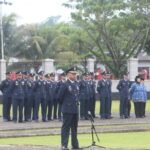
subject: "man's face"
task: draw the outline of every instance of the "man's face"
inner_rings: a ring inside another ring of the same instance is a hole
[[[68,79],[72,80],[76,80],[76,73],[71,73],[70,71],[67,76],[68,76]]]
[[[17,74],[17,79],[22,79],[22,74]]]

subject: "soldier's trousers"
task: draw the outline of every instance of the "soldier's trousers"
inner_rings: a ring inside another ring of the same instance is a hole
[[[110,117],[111,115],[111,98],[108,96],[104,97],[101,97],[100,100],[100,112],[101,118],[106,118],[106,119]]]
[[[120,95],[120,116],[128,117],[128,95],[126,96]]]
[[[53,104],[53,119],[57,119],[57,115],[58,103],[56,99],[54,99]]]
[[[44,98],[36,97],[35,110],[35,114],[34,119],[37,120],[39,119],[38,113],[39,115],[39,108],[41,104],[42,121],[46,121],[46,99]]]
[[[47,100],[47,118],[48,120],[52,120],[52,112],[53,102],[51,100]]]
[[[13,107],[13,121],[16,122],[18,121],[18,108],[19,110],[19,122],[22,122],[23,120],[23,113],[24,99],[17,98],[19,99],[14,98],[12,99]]]
[[[77,136],[78,119],[78,114],[74,114],[64,113],[63,116],[63,124],[61,130],[61,145],[65,147],[68,147],[68,143],[70,130],[71,130],[71,141],[72,147],[77,148],[79,147]]]
[[[3,95],[3,119],[6,119],[8,122],[11,118],[10,117],[11,103],[12,103],[11,97],[7,96],[8,95]]]

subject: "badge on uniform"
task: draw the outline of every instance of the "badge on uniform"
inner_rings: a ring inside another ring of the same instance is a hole
[[[77,90],[79,91],[79,86],[77,86]]]
[[[105,82],[102,82],[102,86],[105,86]]]
[[[18,81],[16,81],[15,84],[17,87],[19,85]]]
[[[69,85],[68,89],[71,93],[72,90],[72,87],[70,86]]]
[[[109,85],[109,82],[107,80],[107,85]]]
[[[41,82],[38,82],[38,85],[41,85]]]
[[[21,85],[25,85],[24,81],[20,82],[23,84]]]

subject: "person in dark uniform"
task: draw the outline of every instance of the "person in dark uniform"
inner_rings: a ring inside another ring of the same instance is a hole
[[[94,73],[92,72],[91,71],[88,75],[88,81],[90,89],[90,93],[91,97],[90,95],[90,100],[89,107],[90,105],[89,109],[93,117],[95,118],[95,109],[96,99],[95,94],[96,82],[94,80]]]
[[[88,115],[89,107],[90,95],[91,97],[90,92],[90,86],[88,84],[88,73],[83,73],[82,76],[82,80],[79,81],[79,91],[80,95],[79,93],[80,105],[80,119],[83,120],[88,120]]]
[[[72,148],[74,149],[78,149],[79,147],[79,145],[77,137],[78,118],[78,111],[79,89],[78,84],[76,81],[76,68],[72,68],[66,71],[67,77],[67,81],[61,86],[58,95],[59,93],[59,97],[61,97],[60,101],[59,101],[62,105],[63,122],[61,130],[61,140],[62,150],[69,150],[68,148],[68,144],[70,129],[71,131],[71,140]]]
[[[27,122],[28,120],[28,118],[29,114],[28,116],[29,112],[29,105],[28,107],[29,101],[29,95],[27,94],[31,94],[29,92],[30,89],[28,85],[30,84],[28,84],[29,82],[29,72],[28,71],[23,71],[22,73],[23,77],[22,81],[23,80],[25,84],[24,87],[24,121]]]
[[[46,110],[47,114],[46,112],[47,116],[47,120],[50,121],[52,120],[52,114],[53,102],[53,98],[54,96],[52,90],[53,92],[53,84],[51,80],[50,74],[49,73],[45,75],[45,77],[47,81],[46,87],[46,91],[47,97],[46,95],[47,106]]]
[[[10,91],[11,93],[12,91],[12,96],[13,112],[13,121],[16,122],[18,121],[21,122],[19,123],[23,122],[23,114],[24,98],[24,89],[25,83],[22,79],[22,73],[23,72],[20,71],[16,72],[17,78],[17,79],[13,81],[9,89]],[[17,115],[18,113],[18,108],[19,110],[19,121],[18,119]]]
[[[60,74],[60,78],[57,84],[57,88],[56,93],[60,92],[59,91],[59,90],[63,83],[64,84],[66,80],[66,74],[64,72]],[[58,94],[57,95],[58,109],[58,120],[61,121],[62,121],[62,117],[61,108],[62,106],[60,102],[59,104],[59,98],[62,99],[60,98],[62,97],[58,97]]]
[[[2,81],[2,83],[0,85],[0,90],[2,91],[3,95],[3,121],[6,122],[11,120],[10,113],[12,101],[11,97],[12,95],[10,91],[9,90],[10,86],[12,82],[11,78],[10,74],[11,76],[11,72],[6,72],[6,79]]]
[[[129,112],[128,108],[129,109],[128,105],[129,107],[129,101],[130,93],[129,95],[130,81],[128,80],[128,76],[129,75],[125,74],[123,75],[123,79],[119,81],[118,85],[117,86],[118,91],[119,89],[120,99],[120,117],[121,119],[128,118],[129,116],[128,112]]]
[[[35,80],[34,89],[36,102],[35,105],[35,112],[34,121],[38,122],[39,118],[38,113],[39,115],[39,108],[41,104],[42,119],[43,122],[46,122],[46,84],[47,84],[45,80],[44,79],[44,73],[45,72],[41,71],[38,73],[39,77],[39,78],[36,82]]]
[[[28,122],[32,121],[32,119],[34,115],[33,113],[34,113],[35,104],[35,100],[34,95],[35,97],[33,89],[34,87],[34,78],[35,74],[34,73],[30,73],[28,76],[28,79],[26,83],[27,89],[27,108],[26,121]]]
[[[113,118],[111,116],[111,81],[109,80],[107,75],[106,72],[104,72],[102,73],[103,79],[98,82],[97,90],[100,96],[100,113],[101,119],[109,119]]]
[[[53,119],[57,119],[58,115],[57,117],[58,111],[58,106],[57,95],[56,97],[57,93],[56,94],[57,86],[57,82],[55,80],[55,73],[50,73],[51,82],[52,86],[52,92],[51,90],[53,104]]]

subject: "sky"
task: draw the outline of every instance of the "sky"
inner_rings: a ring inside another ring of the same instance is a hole
[[[12,2],[12,4],[11,6],[5,5],[2,6],[3,11],[1,12],[4,14],[8,14],[14,12],[19,16],[17,22],[18,24],[27,23],[37,23],[46,20],[48,17],[53,16],[58,16],[58,15],[62,16],[62,20],[66,21],[70,19],[70,10],[61,5],[68,0],[5,0],[8,2]],[[2,0],[0,0],[0,1],[4,1]]]

